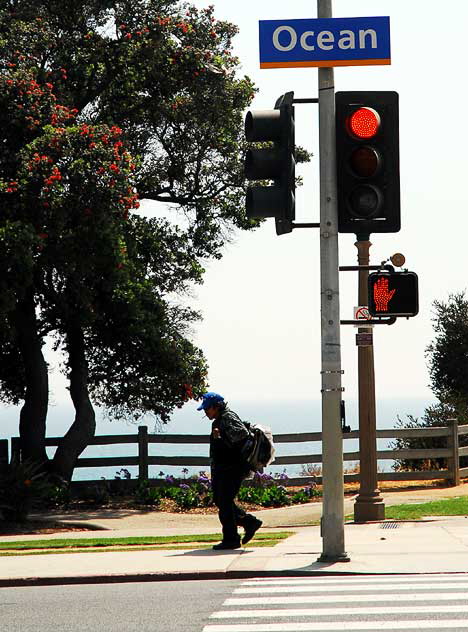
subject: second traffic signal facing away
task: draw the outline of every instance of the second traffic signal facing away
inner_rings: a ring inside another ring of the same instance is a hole
[[[398,97],[397,92],[337,92],[336,97],[336,144],[338,207],[338,231],[354,233],[360,238],[367,238],[371,232],[396,232],[400,230],[399,138]]]
[[[248,112],[245,121],[245,132],[247,141],[269,145],[248,150],[245,159],[245,175],[248,180],[273,181],[272,185],[263,185],[252,186],[247,189],[246,204],[246,213],[249,218],[275,217],[277,235],[292,232],[292,224],[295,218],[295,146],[293,93],[289,92],[279,98],[273,110],[252,111]]]

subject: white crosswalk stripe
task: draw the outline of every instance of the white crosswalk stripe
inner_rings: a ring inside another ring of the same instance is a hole
[[[223,609],[212,614],[210,623],[203,628],[203,632],[289,632],[362,631],[439,630],[468,631],[468,574],[448,574],[444,575],[420,575],[356,576],[273,578],[258,578],[242,582],[223,603]]]

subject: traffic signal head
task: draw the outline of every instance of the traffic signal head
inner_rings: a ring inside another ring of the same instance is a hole
[[[418,276],[413,272],[391,272],[383,271],[371,273],[368,278],[368,305],[369,313],[373,316],[416,316],[419,310],[418,295]]]
[[[338,232],[349,232],[361,236],[366,236],[373,232],[396,232],[400,230],[399,140],[398,97],[397,92],[337,92],[336,97],[336,150],[338,205]]]
[[[295,146],[293,92],[279,98],[274,110],[252,111],[247,113],[245,121],[245,131],[247,142],[268,143],[268,146],[247,150],[245,158],[245,175],[248,180],[274,181],[272,185],[256,185],[248,188],[246,198],[246,213],[249,218],[266,217],[275,217],[277,235],[292,232],[292,223],[295,218]]]

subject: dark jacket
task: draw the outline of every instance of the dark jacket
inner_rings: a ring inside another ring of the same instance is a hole
[[[210,457],[212,466],[244,464],[244,462],[241,456],[241,450],[245,442],[249,435],[247,428],[237,414],[226,407],[222,412],[219,418],[213,421],[212,425],[212,429],[219,428],[220,432],[220,439],[213,439],[213,432],[210,437]]]

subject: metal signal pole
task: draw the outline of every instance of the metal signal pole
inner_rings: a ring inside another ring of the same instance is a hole
[[[319,90],[319,135],[320,157],[320,254],[321,276],[321,338],[322,360],[322,396],[323,512],[321,521],[322,551],[319,562],[349,561],[344,544],[344,499],[343,448],[340,407],[342,389],[341,384],[341,360],[340,337],[338,233],[337,191],[336,176],[334,78],[333,68],[319,68],[318,86]],[[332,0],[317,0],[318,18],[332,18]]]

